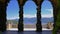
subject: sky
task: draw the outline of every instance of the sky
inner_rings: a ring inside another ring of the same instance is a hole
[[[19,18],[19,8],[17,0],[12,0],[8,3],[7,10],[7,19],[15,19]],[[29,18],[36,17],[37,9],[36,11],[37,6],[36,5],[33,1],[29,0],[28,0],[23,7],[24,15],[23,13],[24,17],[25,18]],[[49,18],[52,17],[53,17],[53,8],[51,4],[48,0],[44,0],[41,6],[41,14],[42,18],[45,17]]]

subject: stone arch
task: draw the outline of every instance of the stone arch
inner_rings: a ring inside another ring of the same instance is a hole
[[[10,0],[0,0],[0,31],[6,31],[6,19],[7,21],[6,16],[6,7],[7,7]]]
[[[44,0],[41,6],[41,22],[43,24],[45,23],[45,24],[48,24],[50,22],[52,24],[52,21],[54,23],[54,18],[53,18],[53,8],[51,2],[49,0]],[[50,29],[50,28],[53,29],[53,27],[50,27],[48,25],[45,28],[47,28],[47,29],[49,28]],[[42,18],[50,18],[50,19],[45,20],[45,19]],[[42,28],[44,27],[42,26]],[[51,18],[52,18],[52,19]],[[51,19],[51,20],[50,19]],[[53,25],[52,26],[53,26]]]
[[[6,31],[6,8],[10,0],[0,0],[0,21],[1,22],[0,25],[1,27],[0,27],[0,31]],[[42,27],[41,27],[41,20],[40,19],[41,19],[41,4],[42,4],[43,0],[33,0],[36,4],[37,5],[37,24],[36,23],[37,31],[42,31]],[[19,5],[19,9],[20,11],[19,11],[19,16],[20,18],[19,19],[18,29],[19,31],[23,31],[23,7],[25,3],[27,0],[17,0]],[[53,14],[54,14],[54,28],[53,30],[55,34],[56,30],[54,30],[54,29],[56,29],[56,26],[58,26],[58,25],[56,25],[57,22],[56,21],[58,20],[57,15],[58,15],[58,11],[60,7],[58,7],[59,4],[58,4],[58,0],[49,0],[52,3],[53,6]],[[2,15],[4,15],[2,16]],[[39,8],[40,7],[40,8]],[[40,19],[39,18],[40,18]],[[40,23],[39,23],[40,22]],[[60,27],[60,26],[59,26]]]
[[[17,21],[19,20],[13,22],[16,22],[14,23],[12,22],[14,21],[7,21],[9,20],[19,19],[18,15],[19,17],[19,13],[17,12],[19,12],[19,8],[17,0],[10,0],[10,2],[8,4],[7,9],[7,13],[6,11],[7,15],[7,20],[6,24],[7,26],[7,30],[11,30],[9,29],[14,28],[14,26],[17,26],[15,28],[18,30],[18,22]],[[14,11],[14,15],[13,13]],[[13,8],[14,8],[14,9],[13,10]],[[10,25],[12,26],[9,26]]]
[[[36,29],[36,31],[42,32],[42,28],[41,21],[41,7],[43,0],[33,0],[37,6],[36,10],[37,8],[37,16],[36,14],[37,18]]]
[[[59,6],[58,2],[59,4],[58,0],[49,0],[53,6],[53,11],[54,23],[53,33],[51,34],[57,34],[58,24],[57,26],[57,21],[60,21],[57,19],[59,19],[57,15],[58,15],[59,11],[59,9],[58,4]]]
[[[24,7],[24,25],[25,24],[24,27],[24,32],[26,27],[29,28],[34,28],[34,31],[36,31],[36,26],[35,24],[37,23],[35,23],[37,19],[36,16],[37,11],[36,8],[36,4],[31,0],[29,0],[25,3]],[[26,26],[25,25],[28,25],[31,24],[30,27]],[[31,18],[36,18],[32,20],[31,19]],[[27,19],[25,19],[25,18],[29,18]],[[34,25],[35,25],[35,26],[31,26]],[[26,17],[26,16],[27,16],[28,17]],[[34,21],[35,21],[35,22],[34,23]],[[29,23],[28,24],[28,22],[29,22]],[[28,28],[28,30],[29,30],[29,29]]]
[[[54,23],[56,22],[58,11],[57,13],[58,10],[58,6],[57,8],[58,4],[57,6],[58,2],[59,1],[53,0],[49,0],[51,3],[53,7],[53,11],[54,19]],[[54,24],[54,26],[55,26],[55,25]]]

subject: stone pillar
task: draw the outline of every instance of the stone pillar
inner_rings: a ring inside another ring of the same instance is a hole
[[[53,12],[54,22],[54,26],[55,26],[57,18],[58,11],[58,7],[56,6],[58,6],[57,2],[59,1],[56,0],[50,0],[51,3],[53,7]]]
[[[23,31],[24,26],[23,25],[23,10],[24,2],[25,4],[26,0],[18,0],[19,8],[20,9],[19,12],[19,20],[18,27],[18,31]]]
[[[23,31],[23,6],[20,6],[19,17],[20,17],[19,21],[18,28],[19,31]]]
[[[6,4],[10,1],[8,0],[0,0],[0,31],[6,31],[6,9],[8,4]]]
[[[37,30],[35,31],[42,31],[41,19],[41,11],[40,4],[37,8],[37,19],[36,28]]]
[[[60,19],[59,19],[60,17],[58,16],[58,14],[60,11],[59,11],[60,10],[58,6],[59,4],[58,5],[59,1],[58,0],[49,0],[51,3],[53,7],[53,15],[54,15],[54,28],[53,28],[53,33],[52,34],[57,34],[57,30],[60,26],[57,25],[60,23]],[[58,18],[59,17],[59,18]]]
[[[57,9],[56,13],[58,10],[57,17],[56,24],[54,30],[56,30],[56,34],[60,34],[60,0],[56,0],[59,1],[57,3],[58,7],[57,5]]]
[[[37,7],[37,16],[36,14],[37,18],[36,29],[37,32],[42,32],[42,28],[41,21],[41,5],[43,1],[44,0],[32,0],[36,3]]]

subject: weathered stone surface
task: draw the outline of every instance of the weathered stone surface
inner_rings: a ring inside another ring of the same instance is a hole
[[[0,0],[0,31],[6,31],[6,10],[8,3],[9,0]]]

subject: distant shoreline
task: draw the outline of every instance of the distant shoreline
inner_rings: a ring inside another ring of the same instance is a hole
[[[24,28],[24,31],[36,31],[36,28]],[[18,28],[12,28],[10,29],[6,29],[9,30],[18,31]],[[48,29],[42,28],[42,30],[51,30],[53,29]]]

